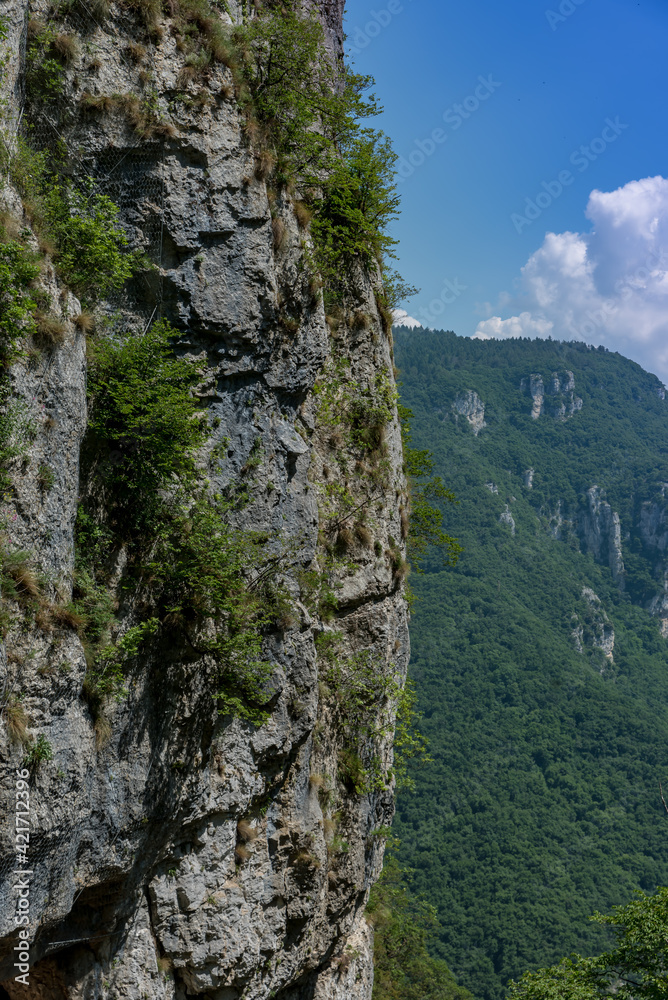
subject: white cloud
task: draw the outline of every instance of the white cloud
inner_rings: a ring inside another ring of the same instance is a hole
[[[481,339],[527,336],[583,341],[603,345],[630,357],[668,382],[668,179],[659,176],[629,183],[613,192],[592,191],[585,213],[593,226],[590,233],[547,233],[543,243],[523,267],[519,294],[510,299],[504,292],[499,308],[515,313],[506,319],[495,315],[479,323],[474,337]]]
[[[411,329],[416,328],[421,328],[422,324],[417,320],[410,316],[405,310],[399,309],[393,309],[393,325],[406,327]]]

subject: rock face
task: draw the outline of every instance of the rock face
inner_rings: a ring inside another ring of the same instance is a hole
[[[522,379],[520,385],[521,391],[531,396],[532,400],[531,418],[535,420],[545,413],[560,422],[567,420],[582,408],[583,400],[575,394],[575,384],[573,372],[567,370],[560,372],[553,372],[546,386],[541,374],[532,374]]]
[[[468,390],[456,397],[452,405],[452,409],[456,416],[464,416],[470,425],[476,437],[486,425],[484,418],[485,410],[485,405],[476,392],[472,390]]]
[[[499,518],[500,523],[504,524],[510,528],[511,534],[514,538],[516,531],[516,525],[508,504],[506,504],[505,509],[501,514]]]
[[[85,52],[67,72],[63,100],[73,111],[65,139],[103,192],[116,200],[133,241],[155,256],[154,278],[121,303],[126,316],[150,317],[157,308],[181,330],[180,352],[199,360],[203,373],[198,395],[209,411],[215,460],[206,471],[215,490],[254,469],[240,525],[259,530],[294,557],[281,582],[294,610],[281,629],[267,637],[265,653],[274,665],[271,719],[260,728],[216,714],[206,660],[192,651],[157,643],[128,682],[128,696],[111,708],[111,733],[100,742],[81,692],[86,665],[84,648],[73,629],[45,630],[16,616],[2,649],[3,691],[20,695],[33,735],[44,734],[55,757],[35,770],[30,791],[30,996],[40,1000],[81,1000],[104,995],[147,1000],[266,1000],[371,1000],[371,937],[363,915],[369,889],[382,865],[383,841],[378,832],[393,816],[392,780],[362,794],[340,778],[341,739],[328,714],[316,637],[337,630],[346,662],[365,653],[378,667],[404,677],[409,653],[406,605],[395,561],[403,549],[400,504],[407,503],[398,420],[394,416],[383,432],[388,482],[382,496],[346,464],[312,390],[336,353],[347,360],[361,386],[372,386],[380,376],[393,385],[391,344],[376,307],[372,279],[360,272],[356,279],[356,312],[369,318],[364,324],[343,321],[332,340],[320,296],[313,296],[299,267],[303,240],[289,198],[270,198],[244,137],[236,103],[223,95],[230,71],[217,66],[207,85],[215,98],[199,108],[171,103],[183,59],[168,29],[150,52],[156,102],[175,130],[157,141],[139,140],[121,115],[82,117],[75,109],[84,88],[95,94],[133,92],[138,70],[124,55],[128,13],[114,6],[108,19],[88,32]],[[13,369],[15,392],[25,401],[36,429],[29,463],[14,472],[16,494],[6,510],[11,546],[26,548],[63,601],[71,594],[80,446],[86,423],[84,338],[70,320],[81,308],[47,273],[67,326],[65,339],[39,368],[21,360]],[[2,824],[0,984],[12,999],[29,995],[13,979],[17,896],[13,828]],[[324,538],[347,531],[348,553],[336,576],[336,621],[326,622],[307,600],[299,579],[313,570]],[[366,532],[354,537],[354,520],[330,513],[331,483],[346,485],[369,510]],[[3,814],[14,815],[14,773],[24,753],[0,726]],[[319,0],[333,52],[341,48],[343,0]],[[484,405],[473,392],[463,412],[477,433],[484,425]],[[385,775],[392,765],[391,739],[380,735],[374,747]],[[55,482],[47,494],[37,484],[44,463],[52,468]],[[25,37],[26,5],[16,4],[15,35]],[[393,704],[378,704],[378,718],[392,718]],[[16,207],[16,194],[5,188],[4,204]]]
[[[583,653],[586,646],[601,651],[609,663],[613,662],[615,639],[614,629],[597,594],[590,588],[584,587],[582,591],[583,607],[581,614],[575,614],[572,619],[574,626],[571,634],[577,651]],[[602,674],[606,667],[601,667]]]
[[[598,486],[592,486],[587,492],[588,507],[578,515],[577,525],[583,548],[598,560],[607,563],[618,586],[623,589],[625,572],[622,551],[620,517],[603,498]]]

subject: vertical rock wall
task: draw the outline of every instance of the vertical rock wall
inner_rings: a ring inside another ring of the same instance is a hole
[[[82,645],[72,628],[40,625],[9,604],[13,619],[3,649],[3,697],[20,696],[33,735],[44,734],[55,755],[33,774],[30,792],[30,996],[42,1000],[101,997],[156,998],[369,1000],[372,980],[371,946],[362,910],[382,862],[382,838],[374,832],[390,823],[393,811],[392,785],[359,795],[340,775],[342,736],[333,724],[315,641],[322,632],[338,630],[344,661],[364,652],[381,669],[404,674],[408,658],[407,614],[396,557],[403,550],[400,508],[406,497],[397,417],[384,429],[385,485],[376,489],[362,463],[353,468],[323,415],[313,386],[336,357],[350,363],[360,386],[371,387],[379,376],[393,383],[391,342],[377,310],[371,279],[357,274],[354,307],[332,328],[300,268],[303,238],[288,196],[271,200],[246,141],[226,68],[215,68],[206,84],[212,98],[197,109],[172,100],[183,59],[166,24],[161,40],[149,47],[148,61],[161,116],[173,125],[167,134],[141,141],[121,114],[83,116],[77,104],[82,93],[135,92],[140,68],[126,58],[126,45],[138,32],[130,10],[113,4],[107,20],[93,23],[67,76],[62,100],[71,113],[64,141],[103,191],[114,197],[136,245],[144,245],[157,264],[152,281],[137,286],[122,307],[141,316],[162,313],[181,330],[180,352],[198,358],[204,373],[198,392],[209,412],[212,441],[202,472],[214,489],[241,478],[252,496],[239,524],[267,532],[275,551],[291,551],[281,583],[294,611],[265,641],[273,665],[271,717],[262,728],[217,716],[207,658],[161,639],[128,678],[128,697],[112,707],[111,735],[100,743],[81,691],[86,665]],[[67,328],[63,344],[15,365],[14,387],[31,410],[36,430],[29,458],[13,470],[15,493],[6,500],[10,545],[30,550],[52,593],[65,601],[72,587],[74,521],[79,490],[79,449],[85,427],[85,339],[73,322],[79,307],[48,268],[44,276]],[[4,820],[1,833],[0,995],[26,996],[14,979],[16,884],[13,828]],[[323,621],[300,582],[326,544],[347,550],[334,575],[337,608],[334,621]],[[3,816],[13,814],[15,772],[24,754],[2,723],[0,729]],[[364,522],[329,509],[327,483],[343,483],[364,510]],[[342,3],[320,1],[333,50],[340,44]],[[13,38],[23,34],[28,8],[16,0],[11,11]],[[48,463],[56,477],[47,493],[39,486],[39,468]],[[379,738],[377,751],[386,771],[392,762],[387,738]],[[16,193],[4,186],[4,205],[21,215]],[[11,76],[5,82],[15,95],[22,91]],[[297,321],[285,324],[286,301]]]

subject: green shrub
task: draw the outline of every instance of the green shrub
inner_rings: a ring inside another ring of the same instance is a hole
[[[35,742],[30,744],[23,759],[23,766],[36,770],[41,763],[53,760],[53,749],[51,744],[47,738],[41,733],[37,738]]]
[[[447,566],[455,565],[459,556],[463,550],[458,541],[443,531],[443,512],[431,502],[435,500],[457,503],[454,493],[444,485],[441,477],[434,475],[434,459],[428,450],[419,450],[411,447],[410,421],[413,412],[401,404],[398,409],[401,422],[405,473],[408,479],[410,495],[410,505],[407,549],[411,565],[416,572],[421,572],[421,562],[430,547],[434,547],[441,552],[443,564]]]
[[[169,342],[177,333],[165,322],[158,322],[142,337],[128,337],[121,342],[102,340],[96,344],[89,370],[88,386],[90,398],[89,444],[96,456],[95,476],[104,486],[110,527],[123,538],[133,538],[143,531],[155,531],[170,504],[164,494],[172,491],[175,506],[183,499],[174,489],[177,483],[183,488],[191,486],[195,478],[195,454],[206,438],[206,426],[196,402],[190,391],[201,376],[195,364],[174,356]]]
[[[438,927],[435,908],[412,893],[410,885],[410,871],[400,867],[393,855],[388,855],[380,879],[372,888],[366,913],[374,929],[374,980],[372,1000],[468,1000],[474,1000],[469,991],[459,986],[444,961],[432,958],[428,949]]]
[[[95,193],[93,179],[81,179],[82,188],[75,188],[68,179],[60,176],[59,150],[50,158],[45,152],[37,152],[25,143],[20,143],[7,164],[11,179],[21,195],[26,210],[45,250],[52,254],[59,274],[78,296],[93,300],[100,298],[121,287],[136,270],[145,265],[143,255],[128,250],[128,237],[118,221],[118,209],[108,197]]]
[[[141,336],[97,343],[89,372],[90,421],[85,450],[90,479],[94,485],[78,516],[79,560],[91,568],[124,543],[128,548],[129,559],[125,584],[141,591],[144,606],[154,609],[150,617],[168,631],[179,632],[198,653],[215,657],[216,694],[221,712],[238,714],[254,722],[264,722],[264,688],[271,669],[261,658],[262,633],[275,617],[270,598],[272,573],[262,573],[266,535],[236,530],[229,523],[232,510],[243,500],[210,495],[199,484],[195,459],[207,436],[207,427],[192,391],[201,374],[194,363],[175,357],[170,345],[177,332],[162,320]],[[112,682],[117,689],[127,655],[122,661],[103,649],[97,652],[95,687]],[[207,619],[215,627],[199,638],[198,624]],[[253,573],[259,579],[256,588],[247,583]]]
[[[72,44],[59,44],[61,37],[55,25],[45,23],[35,18],[31,18],[28,25],[28,41],[26,53],[26,93],[29,101],[36,103],[54,101],[63,93],[65,66],[75,58],[76,50]]]
[[[127,251],[128,238],[118,221],[118,208],[107,196],[92,193],[92,181],[87,195],[65,182],[61,184],[52,179],[46,182],[43,198],[45,228],[48,235],[54,240],[56,247],[54,261],[62,278],[78,296],[91,300],[102,298],[123,285],[141,264],[141,253]]]
[[[0,366],[6,369],[19,355],[18,342],[21,337],[32,332],[34,328],[32,313],[37,306],[32,289],[33,283],[39,274],[39,267],[35,254],[29,251],[14,239],[7,242],[0,242]]]
[[[611,915],[594,914],[591,919],[599,924],[612,926],[617,946],[595,958],[584,958],[579,955],[574,955],[549,968],[527,973],[517,982],[511,982],[510,1000],[600,1000],[607,997],[619,1000],[658,1000],[668,995],[668,888],[660,887],[654,896],[638,891],[636,899],[624,906],[617,906]]]
[[[237,97],[249,120],[248,135],[259,148],[268,152],[277,183],[298,182],[306,194],[299,210],[301,224],[307,226],[310,216],[313,245],[312,264],[320,271],[330,297],[340,298],[345,287],[347,273],[354,262],[387,270],[386,259],[395,243],[388,233],[388,226],[397,217],[399,202],[394,183],[393,167],[396,159],[386,135],[359,125],[361,120],[380,113],[374,98],[364,99],[363,95],[373,83],[372,78],[355,74],[334,64],[324,45],[323,27],[315,16],[304,16],[294,2],[264,7],[257,16],[232,33],[239,55]],[[396,304],[397,293],[405,296],[414,292],[388,271],[391,305]]]

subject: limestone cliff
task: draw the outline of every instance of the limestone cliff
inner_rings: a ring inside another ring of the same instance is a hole
[[[549,415],[559,422],[563,422],[571,417],[583,407],[583,400],[575,394],[575,382],[573,372],[567,370],[560,372],[553,372],[546,387],[542,375],[533,374],[521,380],[520,388],[522,392],[531,396],[532,400],[531,418],[537,419],[544,414]]]
[[[371,942],[363,914],[368,892],[382,865],[383,832],[393,817],[391,730],[395,703],[386,697],[373,706],[376,723],[357,735],[385,777],[362,789],[340,767],[352,735],[337,723],[336,702],[316,640],[337,633],[343,665],[365,655],[376,671],[404,676],[408,657],[407,610],[402,591],[402,504],[407,504],[397,410],[382,429],[382,477],[355,460],[325,415],[317,392],[336,363],[346,363],[363,391],[393,383],[391,335],[377,305],[378,276],[358,269],[348,304],[328,326],[321,293],[305,277],[301,263],[306,240],[289,191],[270,192],[239,113],[230,71],[223,63],[212,66],[203,85],[193,81],[167,15],[147,40],[132,4],[89,5],[71,4],[67,30],[77,37],[55,117],[49,105],[25,110],[33,136],[67,148],[72,174],[85,175],[118,205],[132,245],[147,253],[154,267],[106,306],[111,329],[144,327],[161,314],[179,330],[179,355],[197,359],[202,375],[197,391],[211,430],[201,473],[215,492],[242,478],[250,499],[237,518],[239,526],[263,532],[282,567],[279,582],[291,609],[264,637],[264,655],[272,662],[268,721],[260,726],[218,715],[207,658],[181,642],[158,635],[129,671],[126,696],[108,706],[109,732],[101,737],[82,692],[87,660],[75,626],[28,616],[14,600],[4,602],[10,619],[2,649],[2,705],[21,702],[33,740],[43,735],[54,754],[30,774],[30,996],[41,1000],[110,997],[162,1000],[255,998],[369,1000],[372,980]],[[13,391],[24,403],[34,433],[28,456],[14,464],[3,511],[10,550],[26,550],[51,600],[66,604],[72,592],[76,500],[87,486],[80,478],[80,450],[86,427],[86,340],[77,299],[60,284],[47,257],[40,278],[62,328],[60,341],[18,360],[12,369]],[[54,7],[14,0],[7,39],[13,54],[5,78],[10,146],[23,111],[28,17],[54,21]],[[13,979],[17,896],[14,828],[2,824],[0,996],[28,996]],[[0,730],[3,816],[14,813],[15,771],[22,766],[24,747],[11,739],[5,712]],[[151,126],[142,137],[119,106],[104,109],[105,96],[137,93],[150,77]],[[335,596],[326,614],[308,595],[324,551],[338,553],[327,582]],[[340,48],[342,1],[318,0],[332,53]],[[6,209],[28,227],[19,197],[7,182],[1,195]],[[241,4],[231,1],[214,10],[224,24],[242,17]],[[118,593],[121,634],[137,614]],[[338,508],[333,484],[348,491],[350,505]]]

